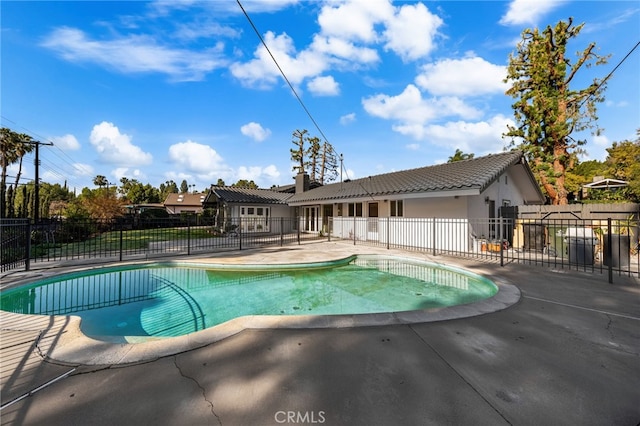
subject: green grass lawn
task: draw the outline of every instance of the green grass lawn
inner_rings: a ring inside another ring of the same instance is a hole
[[[137,230],[112,231],[97,233],[83,241],[63,243],[50,242],[34,245],[32,248],[34,257],[49,257],[53,258],[75,256],[87,256],[112,255],[121,251],[146,251],[151,243],[167,241],[175,241],[191,239],[216,238],[210,231],[211,227],[201,227],[193,228],[177,227],[175,228],[156,228]]]

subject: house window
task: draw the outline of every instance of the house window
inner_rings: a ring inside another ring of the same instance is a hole
[[[343,216],[343,205],[344,204],[341,203],[337,204],[337,216]]]
[[[393,217],[402,217],[403,215],[403,200],[392,200],[390,203],[390,216]]]
[[[354,217],[354,216],[358,217],[362,217],[362,203],[349,203],[348,206],[348,212],[349,217]]]
[[[259,216],[263,216],[263,208],[257,208],[257,215]]]
[[[368,206],[368,217],[378,217],[378,203],[369,203]]]
[[[505,185],[508,185],[508,177],[509,176],[505,175]]]
[[[255,209],[252,207],[248,207],[247,210],[247,214],[250,215],[254,215],[255,213],[254,214]]]

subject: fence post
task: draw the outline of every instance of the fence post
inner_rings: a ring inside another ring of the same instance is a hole
[[[239,220],[238,232],[237,232],[239,244],[239,250],[242,250],[242,234],[243,236],[242,227],[242,217],[240,217]]]
[[[355,211],[355,206],[354,208],[354,212],[353,229],[353,241],[354,247],[356,244],[357,224],[356,220]]]
[[[498,220],[499,232],[500,256],[500,266],[503,267],[504,265],[504,246],[503,242],[504,238],[503,231],[503,218],[499,216]]]
[[[613,282],[613,261],[612,232],[612,221],[610,217],[607,220],[607,228],[608,232],[607,237],[607,248],[610,252],[608,258],[608,281],[611,285]],[[602,253],[604,258],[607,254],[607,250],[603,248]]]
[[[119,237],[119,261],[122,262],[123,258],[123,228],[121,224],[120,228]]]
[[[391,217],[387,216],[387,230],[386,234],[387,244],[387,249],[390,249],[390,218]]]
[[[191,218],[187,217],[187,255],[190,255],[191,253],[191,246],[190,229],[191,231],[190,223],[190,219]]]
[[[433,217],[432,232],[432,240],[433,252],[433,256],[435,256],[437,255],[436,246],[436,240],[437,242],[436,235],[436,219],[437,218]]]
[[[25,262],[25,271],[29,271],[30,269],[31,246],[31,233],[32,235],[31,223],[28,223],[27,225],[26,242],[25,247],[26,245]]]
[[[300,230],[302,223],[301,225],[300,217],[296,217],[297,225],[297,242],[300,246],[301,236],[301,228]]]
[[[331,231],[333,228],[333,222],[332,217],[329,217],[327,221],[327,232],[328,242],[332,241],[331,240]]]
[[[282,217],[280,217],[280,245],[282,248],[283,244],[283,236],[284,218]]]

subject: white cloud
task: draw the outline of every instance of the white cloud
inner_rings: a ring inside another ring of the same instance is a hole
[[[64,151],[69,151],[76,150],[80,149],[80,145],[76,137],[70,134],[65,134],[67,135],[53,137],[51,140],[54,144],[57,147]]]
[[[407,144],[406,147],[409,150],[414,151],[419,150],[420,146],[420,145],[416,143],[411,143],[413,144]]]
[[[240,166],[237,171],[237,178],[250,181],[253,180],[260,187],[269,187],[277,182],[281,174],[280,173],[275,165],[270,165],[266,167],[256,166]]]
[[[54,30],[41,45],[56,52],[65,59],[72,62],[86,62],[98,64],[122,73],[142,73],[155,72],[169,75],[173,81],[201,81],[208,72],[226,65],[226,61],[222,57],[222,45],[218,45],[205,51],[197,52],[184,49],[166,47],[158,43],[153,37],[146,35],[131,35],[110,40],[93,40],[88,38],[84,32],[75,28],[61,27]]]
[[[280,67],[294,86],[300,84],[306,79],[317,77],[329,70],[334,69],[355,71],[370,66],[380,61],[377,48],[381,47],[398,55],[405,61],[414,60],[424,57],[431,53],[435,47],[434,40],[438,35],[438,29],[443,23],[442,19],[430,12],[422,3],[395,7],[388,1],[345,0],[328,2],[323,5],[318,15],[319,32],[313,35],[313,42],[300,51],[296,50],[293,39],[285,33],[277,35],[269,30],[265,33],[264,40]],[[271,87],[279,81],[280,73],[268,52],[260,43],[253,53],[253,59],[245,62],[235,62],[230,67],[232,75],[247,86],[265,89]]]
[[[316,77],[310,81],[307,85],[308,90],[312,93],[319,96],[334,96],[339,95],[340,91],[339,85],[332,76],[319,76],[321,77]]]
[[[169,160],[174,163],[176,168],[180,169],[182,173],[199,173],[205,175],[214,175],[228,172],[229,168],[224,162],[223,158],[210,146],[201,144],[189,140],[169,146]]]
[[[521,26],[524,25],[536,25],[540,18],[563,3],[566,3],[566,0],[513,0],[509,5],[508,11],[502,17],[499,22],[503,25]]]
[[[429,55],[435,47],[434,40],[438,33],[438,28],[443,24],[443,20],[436,15],[432,14],[423,3],[418,3],[414,5],[403,5],[391,19],[386,23],[387,28],[384,32],[384,36],[386,40],[385,48],[392,50],[397,54],[405,61],[415,60]]]
[[[331,57],[331,56],[348,61],[352,66],[356,63],[361,64],[370,64],[378,62],[380,58],[376,50],[368,47],[357,46],[351,41],[336,37],[329,37],[316,35],[311,45],[310,49],[321,54]],[[344,66],[345,62],[333,61]]]
[[[118,180],[114,183],[120,184],[120,180],[123,176],[129,179],[135,179],[143,183],[143,180],[146,179],[146,174],[139,169],[132,169],[125,167],[120,167],[112,170],[111,174],[114,180]]]
[[[341,125],[347,125],[351,123],[356,121],[356,114],[354,113],[350,113],[340,117],[339,121]]]
[[[241,126],[240,130],[242,134],[249,137],[257,142],[261,142],[268,138],[271,134],[271,131],[268,129],[264,129],[259,123],[251,122]]]
[[[143,151],[140,147],[136,146],[131,143],[131,137],[125,134],[121,134],[118,128],[112,123],[106,121],[94,126],[90,135],[90,142],[95,148],[99,155],[101,160],[107,163],[116,164],[123,166],[129,166],[146,165],[152,162],[152,155]]]
[[[389,19],[393,14],[393,6],[387,1],[356,1],[335,2],[324,5],[318,16],[318,22],[321,28],[323,34],[336,37],[343,39],[361,42],[373,43],[377,41],[379,37],[375,30],[375,25],[380,22]]]
[[[503,94],[509,86],[502,81],[506,75],[506,67],[493,64],[479,57],[469,57],[462,59],[444,59],[432,64],[423,65],[421,72],[415,79],[417,85],[435,95],[473,96],[486,94],[499,93]]]
[[[477,155],[481,155],[494,152],[500,152],[508,141],[502,139],[502,134],[507,131],[507,124],[514,125],[513,121],[499,114],[486,121],[472,122],[460,121],[450,122],[440,125],[414,126],[410,128],[407,126],[394,126],[394,130],[400,133],[410,135],[415,137],[418,133],[420,139],[435,145],[442,146],[454,149],[460,149],[465,152],[473,153]]]
[[[277,35],[270,31],[265,34],[264,39],[271,53],[291,83],[295,85],[310,76],[315,76],[327,69],[328,64],[324,56],[312,51],[303,51],[297,54],[292,39],[285,33]],[[281,74],[268,51],[260,44],[254,52],[254,59],[244,63],[237,62],[232,64],[230,68],[232,75],[238,79],[247,86],[265,88],[270,86],[277,82]]]
[[[417,139],[421,138],[423,124],[446,116],[458,116],[467,119],[473,119],[481,117],[481,112],[466,104],[461,99],[454,97],[448,97],[425,99],[415,85],[409,84],[401,94],[394,96],[379,94],[362,100],[363,107],[370,115],[400,122],[398,128],[405,129],[400,133],[411,134]]]

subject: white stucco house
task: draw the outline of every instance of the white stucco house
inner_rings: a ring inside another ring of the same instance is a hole
[[[511,151],[466,160],[383,174],[319,186],[312,188],[306,173],[296,176],[295,193],[292,187],[276,190],[212,187],[205,202],[222,210],[227,217],[258,220],[263,222],[259,229],[248,220],[249,228],[244,232],[273,231],[273,223],[268,218],[299,218],[292,228],[307,232],[323,232],[339,238],[399,242],[389,240],[396,238],[413,245],[422,246],[430,244],[435,234],[468,235],[490,239],[498,237],[497,218],[505,215],[511,206],[543,204],[545,200],[521,151]],[[413,235],[426,241],[408,241]],[[461,250],[473,242],[467,240]],[[462,243],[456,242],[456,248]]]
[[[521,151],[513,151],[460,161],[371,176],[350,181],[335,183],[306,191],[298,191],[287,200],[288,205],[299,209],[303,222],[303,229],[313,231],[327,227],[330,217],[333,224],[333,232],[337,232],[341,223],[353,223],[349,218],[417,218],[478,219],[492,219],[498,217],[500,207],[535,204],[543,204],[545,200]]]

